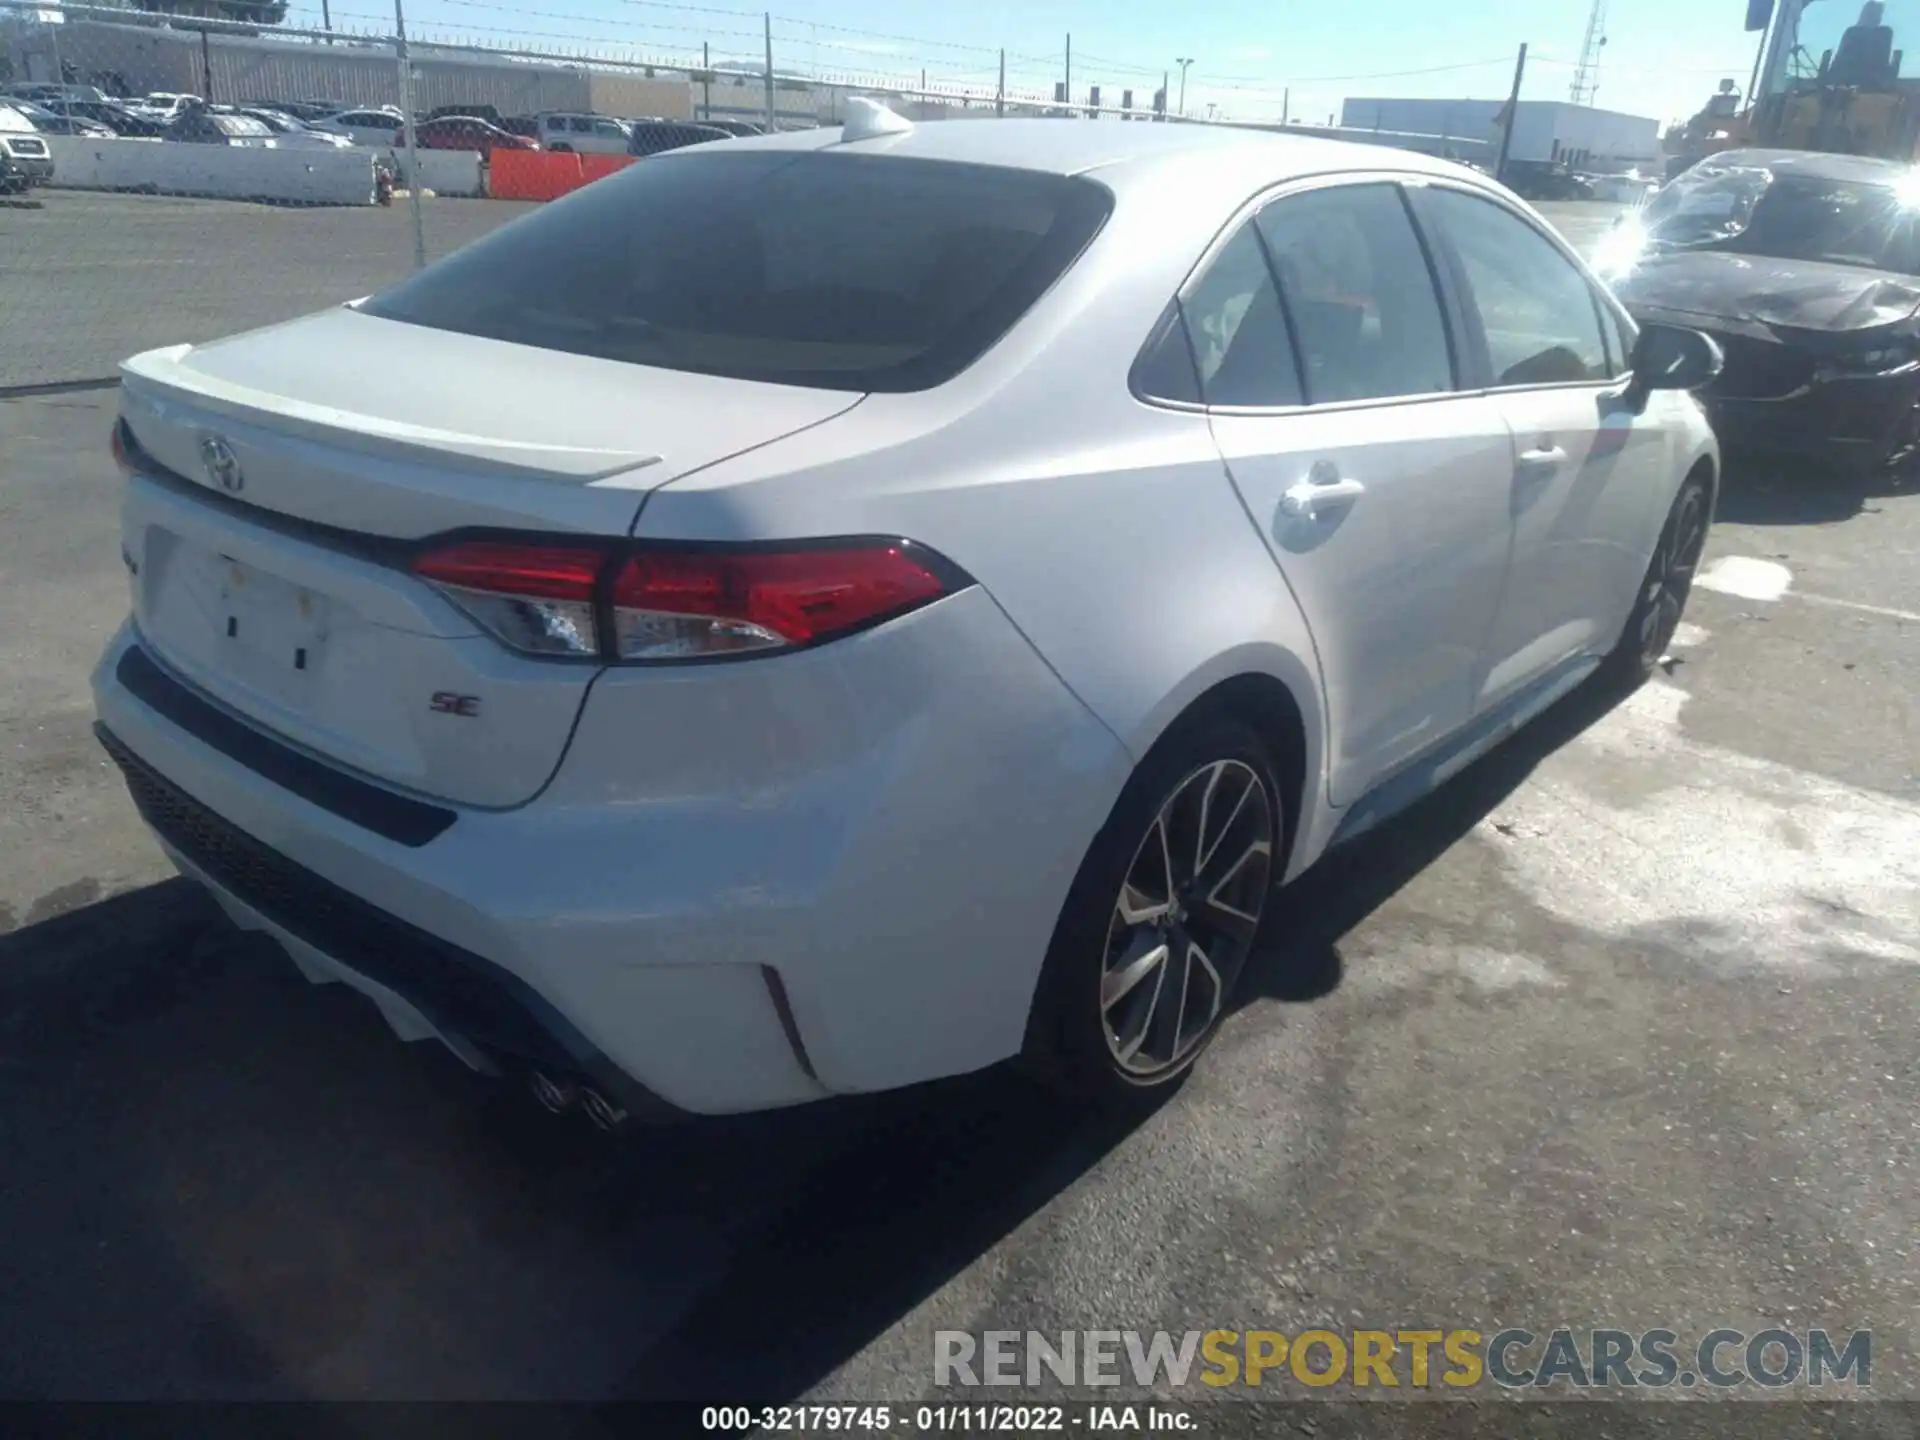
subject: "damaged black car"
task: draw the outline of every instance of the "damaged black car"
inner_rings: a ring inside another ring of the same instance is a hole
[[[1594,264],[1638,320],[1707,330],[1720,342],[1726,359],[1720,375],[1702,394],[1724,446],[1798,453],[1856,476],[1904,466],[1920,447],[1920,169],[1891,161],[1798,151],[1734,150],[1710,156],[1675,179],[1642,210],[1621,220],[1599,245]]]

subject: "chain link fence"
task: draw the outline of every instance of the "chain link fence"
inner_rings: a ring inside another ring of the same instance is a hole
[[[1071,54],[1043,56],[866,34],[754,13],[637,1],[612,18],[530,11],[492,0],[414,0],[426,17],[348,12],[320,0],[317,14],[294,0],[131,0],[144,8],[0,0],[0,170],[0,392],[111,379],[120,360],[145,348],[203,341],[366,295],[527,211],[529,205],[626,163],[630,131],[672,123],[786,129],[838,124],[852,95],[876,96],[915,120],[1047,115],[1170,121],[1168,77]],[[1102,84],[1099,63],[1121,80]]]

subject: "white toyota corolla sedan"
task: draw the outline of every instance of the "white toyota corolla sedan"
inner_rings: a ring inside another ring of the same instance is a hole
[[[1020,1057],[1078,1094],[1117,1098],[1175,1082],[1219,1027],[1272,894],[1325,852],[1434,787],[1600,667],[1630,682],[1660,656],[1676,624],[1714,507],[1719,458],[1691,389],[1715,373],[1711,340],[1635,324],[1540,218],[1475,171],[1388,149],[1183,125],[974,120],[915,126],[875,108],[841,128],[725,142],[652,158],[504,228],[370,299],[211,344],[153,350],[126,363],[117,431],[133,613],[96,670],[98,732],[167,852],[244,926],[271,933],[309,977],[365,991],[404,1038],[437,1037],[476,1068],[531,1071],[542,1098],[595,1115],[735,1112],[899,1086]]]

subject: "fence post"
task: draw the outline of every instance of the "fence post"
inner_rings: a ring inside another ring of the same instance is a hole
[[[767,128],[770,134],[778,130],[776,109],[770,12],[763,12],[766,76],[766,98]]]
[[[395,0],[396,44],[400,93],[399,102],[406,141],[407,161],[407,182],[414,242],[414,257],[416,269],[424,268],[427,262],[421,195],[421,181],[417,160],[417,141],[412,92],[412,76],[404,23],[403,0]]]
[[[1004,117],[1005,111],[1005,51],[1003,47],[999,52],[999,66],[996,96],[996,117]]]

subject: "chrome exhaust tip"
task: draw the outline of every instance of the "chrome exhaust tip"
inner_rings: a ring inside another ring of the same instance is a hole
[[[602,1130],[611,1132],[622,1127],[630,1117],[628,1111],[596,1090],[584,1087],[580,1093],[581,1107],[596,1126]]]
[[[530,1076],[530,1088],[535,1098],[545,1109],[555,1114],[564,1113],[574,1107],[580,1100],[579,1087],[570,1081],[556,1079],[540,1071],[533,1071]]]

